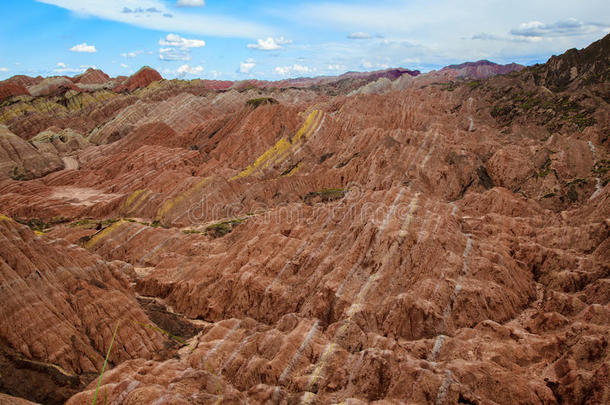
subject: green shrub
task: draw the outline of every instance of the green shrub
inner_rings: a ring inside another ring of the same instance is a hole
[[[232,230],[236,227],[244,222],[246,220],[243,218],[237,218],[213,224],[206,227],[206,233],[214,238],[221,237],[233,231]]]
[[[251,106],[255,108],[265,104],[278,104],[278,101],[273,98],[269,97],[260,97],[262,98],[258,98],[247,100],[246,102],[246,106]]]

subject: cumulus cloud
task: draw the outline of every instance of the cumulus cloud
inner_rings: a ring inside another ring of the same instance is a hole
[[[256,65],[255,60],[250,58],[245,61],[240,63],[239,72],[240,73],[250,73],[252,70]]]
[[[164,46],[176,47],[185,48],[197,48],[204,47],[206,44],[204,40],[194,39],[190,39],[184,38],[176,34],[169,34],[163,39],[159,39],[159,45]]]
[[[539,21],[534,21],[523,23],[517,28],[511,30],[510,34],[523,37],[559,37],[584,35],[596,31],[607,30],[610,26],[596,23],[586,23],[575,18],[571,18],[566,20],[560,21],[550,24],[546,24]]]
[[[361,59],[361,66],[365,69],[370,69],[374,68],[381,69],[386,69],[390,67],[389,64],[385,63],[377,62],[372,62],[368,60],[363,59],[362,61]]]
[[[159,48],[159,59],[165,61],[187,61],[191,60],[190,51],[186,48]]]
[[[5,72],[9,71],[9,69],[5,67],[0,67],[0,72]]]
[[[122,57],[127,58],[134,58],[139,54],[143,52],[141,51],[131,51],[133,52],[121,53],[121,55]]]
[[[69,49],[73,52],[90,53],[94,53],[98,51],[94,45],[88,45],[85,41],[84,43],[76,45]]]
[[[602,35],[605,32],[610,32],[610,25],[606,25],[597,23],[588,23],[572,18],[560,21],[551,24],[547,24],[539,21],[532,21],[520,24],[517,28],[511,29],[507,35],[497,35],[483,32],[473,35],[470,39],[485,41],[499,41],[533,43],[542,41],[545,38],[565,38],[574,37],[598,33]]]
[[[174,60],[189,61],[191,58],[191,48],[200,48],[205,46],[206,44],[204,40],[196,39],[190,39],[184,38],[176,34],[168,34],[165,38],[159,40],[159,45],[164,46],[164,48],[159,48],[159,59],[167,61],[176,61]]]
[[[203,0],[178,0],[176,4],[179,7],[198,7],[205,6],[205,1]]]
[[[347,38],[352,39],[370,39],[371,37],[371,35],[365,32],[353,32],[347,36]]]
[[[62,62],[59,62],[56,65],[57,67],[64,68],[68,66],[66,64]]]
[[[274,73],[278,75],[284,76],[297,75],[301,75],[311,73],[316,69],[312,69],[306,65],[294,64],[291,66],[279,66],[274,69]]]
[[[121,67],[126,69],[130,67],[126,64],[122,63],[120,65]]]
[[[330,64],[327,66],[327,70],[332,71],[337,71],[346,70],[346,66],[345,65],[337,64]]]
[[[281,49],[282,45],[291,44],[293,41],[285,39],[283,36],[278,38],[268,37],[265,39],[258,39],[256,44],[248,44],[247,47],[249,48],[261,50],[266,51],[271,51]]]
[[[182,75],[188,74],[197,75],[203,73],[204,69],[202,66],[189,66],[188,64],[184,64],[179,67],[176,72],[177,74]]]

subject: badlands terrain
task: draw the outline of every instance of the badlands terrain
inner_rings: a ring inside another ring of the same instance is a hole
[[[571,50],[537,66],[497,65],[484,61],[451,66],[428,74],[402,69],[276,82],[251,81],[241,82],[166,80],[146,66],[130,77],[113,78],[93,68],[78,77],[11,77],[0,85],[0,404],[92,404],[107,351],[110,357],[99,388],[98,404],[331,404],[610,404],[610,106],[610,39],[609,35],[583,50]]]

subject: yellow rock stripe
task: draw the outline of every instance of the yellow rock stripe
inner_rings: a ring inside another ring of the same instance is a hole
[[[93,247],[103,239],[110,235],[114,232],[123,224],[128,222],[124,220],[121,220],[109,226],[94,236],[87,242],[85,246],[89,249]]]
[[[146,189],[139,189],[130,194],[126,200],[121,210],[125,213],[135,212],[146,200],[146,199],[152,192]]]
[[[249,166],[230,180],[246,177],[251,175],[255,172],[265,169],[273,164],[280,163],[291,153],[297,144],[307,139],[319,126],[324,112],[318,110],[314,110],[309,114],[301,128],[297,132],[292,139],[284,137],[277,141],[271,148],[266,151]]]
[[[160,220],[164,218],[166,214],[170,212],[174,207],[189,198],[204,186],[209,180],[209,178],[204,178],[192,187],[185,192],[165,202],[161,208],[157,212],[156,218]]]

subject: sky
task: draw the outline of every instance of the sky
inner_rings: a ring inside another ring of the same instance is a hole
[[[90,67],[99,68],[112,76],[132,74],[144,65],[152,66],[166,78],[237,80],[253,78],[271,80],[341,74],[347,71],[366,71],[397,67],[430,71],[452,64],[485,59],[504,64],[514,62],[528,65],[545,62],[550,56],[572,48],[582,48],[610,33],[610,2],[606,0],[511,0],[379,0],[375,1],[355,0],[300,1],[238,0],[0,0],[0,14],[4,17],[0,29],[0,80],[18,74],[34,76],[75,75]]]

